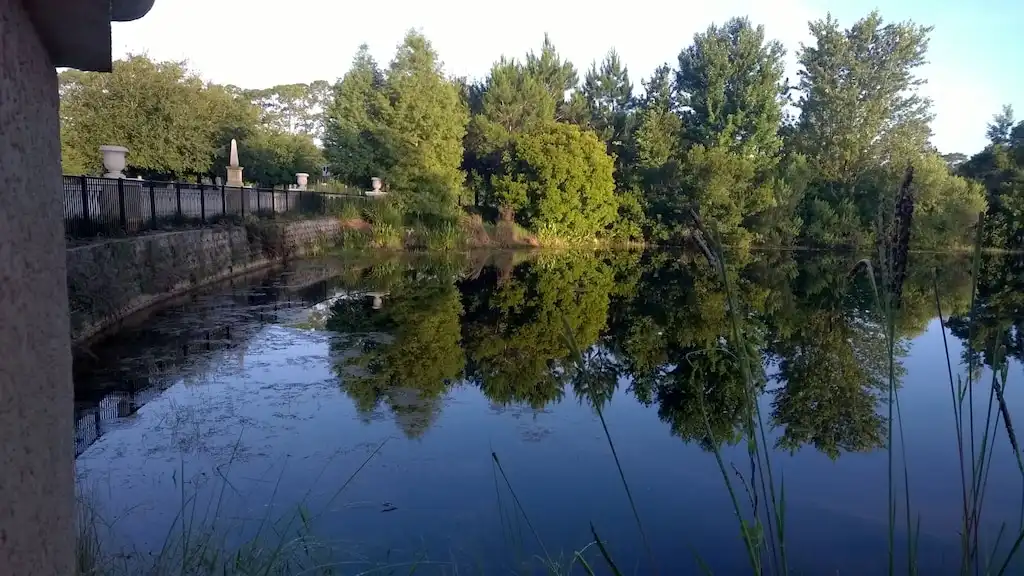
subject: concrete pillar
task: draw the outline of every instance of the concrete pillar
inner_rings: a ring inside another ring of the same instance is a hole
[[[73,575],[74,495],[73,395],[62,217],[63,211],[56,66],[21,0],[0,0],[0,217],[0,575]]]

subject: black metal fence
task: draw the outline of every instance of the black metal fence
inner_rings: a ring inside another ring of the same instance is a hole
[[[86,238],[98,236],[128,236],[151,230],[165,230],[213,223],[225,220],[241,220],[247,217],[274,218],[287,214],[318,215],[341,214],[347,205],[355,204],[358,209],[371,198],[363,195],[286,189],[244,188],[193,183],[78,176],[63,176],[65,235],[70,238]]]

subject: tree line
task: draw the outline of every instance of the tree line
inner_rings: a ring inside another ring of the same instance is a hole
[[[514,220],[542,238],[676,243],[692,233],[696,219],[731,245],[871,246],[891,214],[901,180],[913,169],[913,241],[916,248],[963,246],[973,242],[979,213],[987,212],[984,241],[995,248],[1021,246],[1021,175],[1024,168],[1024,127],[1005,109],[989,128],[990,146],[970,159],[962,154],[941,155],[930,143],[931,104],[919,91],[931,28],[909,22],[887,22],[875,11],[845,28],[831,16],[809,23],[812,41],[796,50],[799,72],[793,81],[784,74],[785,48],[746,18],[734,18],[695,35],[673,62],[662,65],[636,91],[627,67],[613,49],[583,72],[560,55],[550,38],[523,57],[501,56],[482,80],[446,76],[438,54],[420,32],[409,32],[385,68],[362,45],[346,75],[332,85],[322,81],[253,91],[202,83],[176,63],[153,63],[139,56],[118,63],[109,78],[74,71],[61,74],[64,166],[82,167],[102,140],[138,138],[143,157],[130,159],[134,168],[163,173],[218,171],[227,136],[246,134],[253,167],[278,161],[281,175],[308,161],[324,162],[343,183],[364,187],[378,175],[415,218],[452,220],[468,209],[491,219]],[[268,184],[276,172],[270,167],[246,173]]]

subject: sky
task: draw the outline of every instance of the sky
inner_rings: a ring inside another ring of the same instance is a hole
[[[568,0],[517,0],[509,2],[394,0],[287,0],[156,0],[153,10],[140,21],[113,24],[114,57],[144,53],[157,60],[184,60],[206,80],[254,88],[324,79],[334,81],[346,72],[359,45],[365,42],[379,63],[386,66],[406,31],[414,27],[424,33],[438,51],[448,74],[482,79],[499,56],[519,57],[539,48],[547,32],[562,56],[572,61],[581,72],[614,46],[628,68],[636,90],[660,63],[675,63],[678,53],[691,43],[694,34],[734,16],[748,16],[753,23],[764,25],[768,37],[782,42],[787,48],[787,75],[796,82],[795,52],[810,39],[806,22],[832,13],[845,27],[877,7],[886,21],[909,20],[933,27],[927,64],[919,74],[928,81],[921,91],[934,102],[933,142],[941,152],[975,153],[986,145],[985,126],[1004,104],[1013,104],[1020,119],[1024,114],[1024,37],[1019,34],[1024,17],[1024,0],[632,0],[620,3]]]

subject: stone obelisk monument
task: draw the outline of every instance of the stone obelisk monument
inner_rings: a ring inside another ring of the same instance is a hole
[[[229,164],[227,168],[227,177],[226,186],[231,187],[242,187],[243,185],[242,172],[243,168],[239,166],[237,147],[236,139],[232,139],[230,145],[230,151]]]

